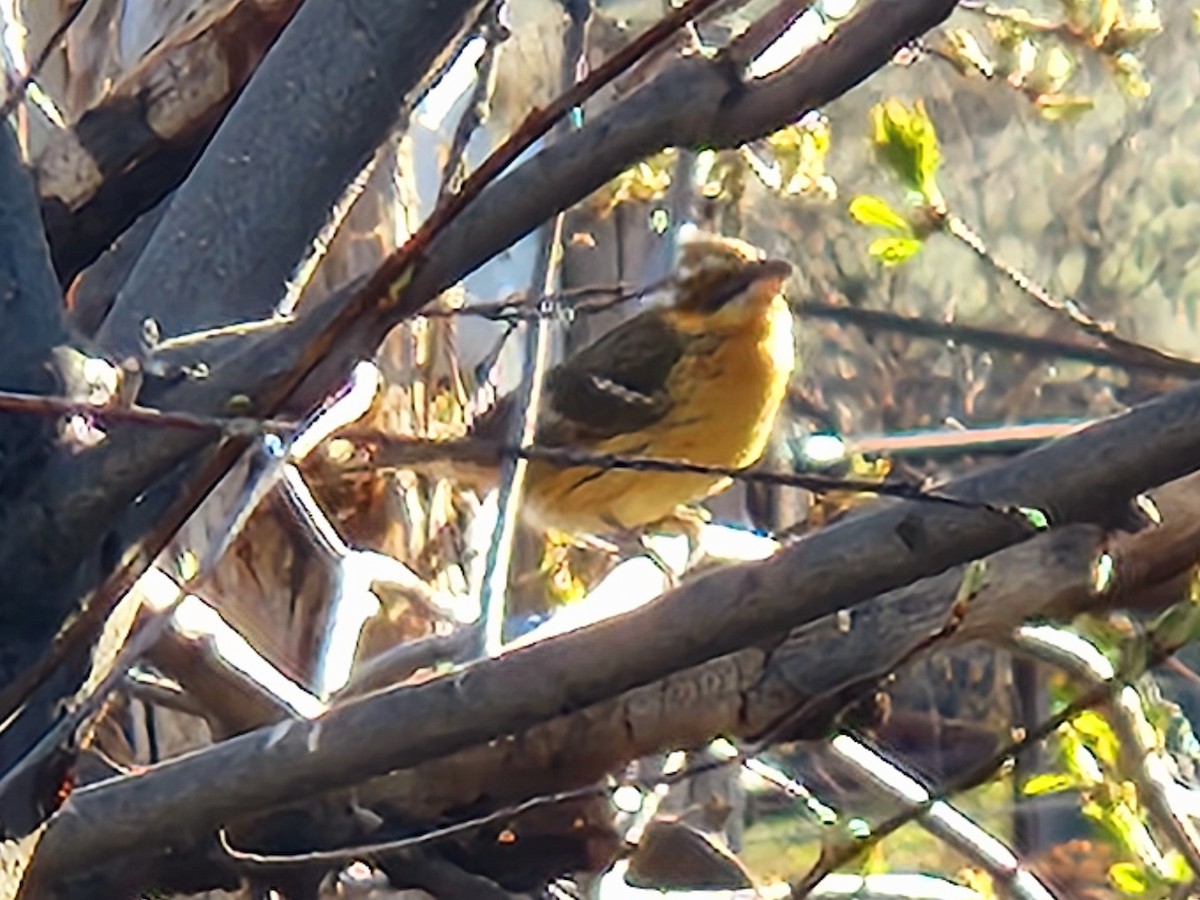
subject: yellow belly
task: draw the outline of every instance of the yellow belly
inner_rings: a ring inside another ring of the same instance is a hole
[[[614,437],[587,448],[590,452],[642,456],[732,468],[748,467],[765,452],[795,364],[790,311],[781,299],[765,315],[743,328],[729,333],[711,352],[685,355],[671,375],[667,388],[674,404],[664,418],[644,431]],[[526,510],[536,525],[577,533],[602,533],[636,529],[669,516],[679,505],[698,501],[728,486],[728,479],[708,475],[632,471],[627,469],[561,468],[542,462],[530,465]]]

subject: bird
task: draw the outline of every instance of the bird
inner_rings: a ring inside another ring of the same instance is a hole
[[[793,267],[783,259],[767,258],[759,248],[738,239],[704,235],[682,243],[677,269],[669,284],[667,302],[639,312],[568,357],[546,374],[534,441],[541,447],[679,461],[738,470],[758,462],[767,447],[797,361],[792,313],[782,291]],[[545,459],[532,459],[527,470],[523,516],[535,528],[573,535],[629,535],[646,531],[729,486],[731,479],[718,474],[682,473],[561,464]],[[511,417],[518,411],[514,393],[503,397],[474,422],[468,437],[500,442],[512,434]]]

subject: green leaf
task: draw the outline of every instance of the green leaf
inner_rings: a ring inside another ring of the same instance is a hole
[[[1146,894],[1151,888],[1150,879],[1146,877],[1145,867],[1131,862],[1121,862],[1111,865],[1108,871],[1109,880],[1118,891],[1127,896],[1136,896]]]
[[[1119,742],[1110,724],[1104,716],[1092,710],[1084,710],[1072,720],[1071,726],[1086,739],[1096,757],[1106,766],[1113,767],[1118,763]]]
[[[914,237],[887,237],[873,240],[868,248],[869,254],[887,265],[897,265],[904,262],[919,252],[922,246],[922,241]]]
[[[1081,780],[1068,773],[1043,773],[1032,777],[1026,781],[1022,788],[1022,793],[1027,796],[1037,796],[1064,791],[1083,786]]]
[[[940,160],[940,151],[935,127],[922,102],[918,99],[910,109],[900,100],[892,99],[875,106],[872,111],[874,145],[879,158],[899,179],[906,187],[920,194],[928,205],[942,207],[944,202],[936,183],[936,175]]]
[[[1027,520],[1032,527],[1039,531],[1048,529],[1050,526],[1050,522],[1049,518],[1044,511],[1031,507],[1018,507],[1017,511]]]
[[[1169,881],[1175,883],[1183,883],[1191,881],[1193,875],[1185,857],[1176,850],[1168,850],[1164,855],[1162,875]]]
[[[849,206],[849,214],[857,222],[863,225],[883,228],[908,237],[914,236],[914,232],[908,220],[881,198],[873,195],[859,195],[852,200]]]

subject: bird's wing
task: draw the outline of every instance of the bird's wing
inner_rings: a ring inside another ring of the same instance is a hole
[[[575,446],[646,428],[667,413],[670,403],[666,388],[670,373],[686,350],[689,337],[672,328],[659,311],[648,309],[611,330],[548,372],[538,426],[538,443],[549,446]],[[500,439],[513,405],[512,395],[505,396],[477,422],[472,431],[485,438]]]

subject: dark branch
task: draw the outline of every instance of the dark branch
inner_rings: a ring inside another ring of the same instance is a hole
[[[1099,365],[1154,372],[1188,378],[1200,378],[1200,363],[1173,358],[1157,358],[1133,355],[1102,345],[1042,337],[950,322],[941,322],[925,318],[905,316],[889,312],[820,301],[808,300],[792,304],[801,317],[824,319],[852,325],[868,333],[893,332],[1013,353],[1021,353],[1040,358],[1078,359]]]
[[[954,506],[900,502],[831,526],[788,547],[766,563],[728,567],[699,578],[631,614],[472,665],[455,675],[389,691],[334,709],[319,720],[287,723],[233,739],[200,754],[162,765],[131,780],[111,783],[78,796],[43,838],[44,863],[57,871],[81,870],[117,854],[213,828],[229,817],[295,800],[297,783],[312,791],[338,789],[370,775],[419,764],[584,707],[744,647],[777,643],[792,629],[862,603],[875,596],[1026,539],[1032,532],[1006,516]],[[964,498],[1041,508],[1055,524],[1109,519],[1132,495],[1191,471],[1200,459],[1200,386],[1181,390],[985,472],[950,483],[943,491]],[[161,801],[186,784],[213,786],[190,802],[186,827],[178,809]]]
[[[267,317],[284,293],[284,286],[343,191],[390,132],[402,109],[475,13],[481,0],[451,0],[432,7],[375,0],[312,0],[301,7],[260,66],[184,185],[180,188],[121,292],[99,336],[102,343],[123,353],[137,352],[142,320],[156,318],[165,337],[235,322]]]

